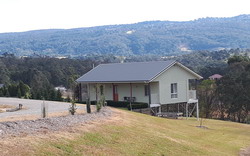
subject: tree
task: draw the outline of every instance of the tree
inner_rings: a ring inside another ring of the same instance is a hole
[[[0,88],[0,97],[3,97],[4,96],[2,88]]]
[[[55,94],[57,94],[55,90],[53,89],[51,89],[50,92],[49,96],[49,100],[56,101],[57,99],[57,95]]]
[[[201,109],[201,113],[207,118],[211,118],[212,116],[212,114],[215,110],[215,103],[217,99],[216,98],[216,84],[214,80],[203,80],[199,86],[198,87],[198,93]]]
[[[57,102],[58,101],[62,101],[62,95],[60,90],[57,90],[56,97]]]
[[[10,97],[10,94],[8,88],[6,88],[6,92],[5,95],[6,97]]]
[[[19,86],[18,84],[21,94],[21,96],[26,96],[28,98],[30,95],[30,87],[26,84],[25,84],[21,81],[19,81]]]
[[[234,121],[242,122],[246,122],[247,116],[250,110],[249,108],[250,98],[250,60],[244,56],[233,56],[233,57],[229,59],[228,63],[229,67],[228,72],[219,82],[218,89],[220,100],[224,105],[224,108],[226,108],[228,116],[227,115],[228,118],[233,120]]]
[[[21,98],[22,97],[20,87],[18,87],[17,96],[19,98]]]

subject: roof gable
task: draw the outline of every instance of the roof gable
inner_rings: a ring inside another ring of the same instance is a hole
[[[202,79],[202,77],[185,66],[177,62],[171,66],[167,68],[151,80],[150,82],[154,82],[161,81],[163,77],[163,79],[169,78],[175,81],[175,80],[179,79],[177,78],[179,77],[183,78],[187,80],[188,79]]]

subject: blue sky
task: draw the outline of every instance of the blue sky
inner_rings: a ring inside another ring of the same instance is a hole
[[[158,20],[186,21],[204,17],[229,17],[236,16],[240,14],[250,14],[250,0],[0,0],[0,20],[1,18],[0,32],[16,32],[40,29],[67,28],[87,27],[94,26],[116,24],[123,24],[141,22],[141,21]]]

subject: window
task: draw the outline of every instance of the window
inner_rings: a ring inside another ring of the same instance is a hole
[[[178,98],[177,89],[177,83],[172,83],[171,86],[171,98]]]
[[[148,96],[149,94],[149,86],[148,85],[144,85],[144,90],[145,96]]]

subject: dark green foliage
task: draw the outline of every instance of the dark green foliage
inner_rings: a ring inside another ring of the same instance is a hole
[[[24,82],[20,82],[16,84],[15,83],[11,84],[8,84],[1,88],[0,89],[0,96],[9,97],[16,97],[20,98],[24,97],[29,98],[30,96],[30,91],[29,86],[23,83]]]
[[[4,79],[4,77],[8,77],[9,81],[0,81],[0,83],[11,83],[12,81],[16,82],[21,81],[27,84],[31,87],[33,91],[36,91],[45,88],[51,87],[51,85],[56,86],[62,85],[68,88],[72,86],[72,82],[81,75],[92,69],[92,62],[96,63],[95,61],[85,60],[87,61],[79,60],[67,59],[45,58],[24,58],[22,59],[14,57],[4,57],[0,58],[0,62],[4,64],[6,71],[5,76],[4,74],[0,75],[0,79]]]
[[[216,102],[218,102],[218,96],[216,94],[216,88],[217,90],[216,82],[213,80],[203,80],[199,85],[197,90],[199,99],[200,109],[200,115],[201,117],[210,118],[212,117],[212,114],[213,112],[219,110],[216,107]]]
[[[130,108],[130,104],[127,105],[128,110],[132,110],[131,109],[132,106],[132,109],[139,109],[148,108],[149,107],[148,103],[136,102],[135,102],[131,104],[131,106]]]
[[[124,101],[113,101],[107,100],[106,103],[107,101],[107,106],[118,107],[124,108],[128,108],[130,111],[130,102]],[[148,103],[137,102],[133,102],[132,105],[132,109],[135,109],[148,108]]]
[[[53,100],[62,101],[60,93],[55,91],[54,88],[56,86],[62,85],[68,88],[74,88],[75,84],[75,80],[81,75],[85,73],[91,69],[93,63],[99,64],[98,61],[86,60],[63,59],[49,58],[19,58],[12,56],[8,55],[4,57],[0,57],[0,66],[1,70],[0,79],[0,83],[4,83],[9,89],[2,91],[4,96],[17,97],[18,90],[16,85],[20,85],[20,91],[18,97],[38,99]],[[2,66],[3,68],[5,72],[2,72]],[[9,86],[6,84],[12,84]]]
[[[30,87],[26,84],[25,84],[21,81],[19,81],[19,85],[20,91],[22,98],[24,96],[28,98],[30,95]]]
[[[87,101],[79,101],[76,103],[83,104],[87,104]],[[92,105],[96,105],[97,102],[95,101],[90,101],[91,106]]]
[[[249,60],[250,62],[249,57],[244,56],[240,55],[234,55],[234,56],[229,58],[228,60],[228,64],[231,65],[235,63],[244,62],[249,62]]]
[[[237,55],[229,58],[228,61],[228,66],[225,71],[225,73],[221,79],[216,81],[210,80],[205,80],[201,82],[198,88],[199,101],[200,105],[200,110],[201,116],[208,118],[216,118],[225,119],[233,121],[242,122],[247,123],[249,119],[250,105],[250,61],[248,56]]]
[[[164,55],[178,54],[192,50],[211,50],[225,48],[250,48],[250,26],[250,15],[242,15],[237,17],[227,18],[204,18],[192,21],[186,22],[157,21],[143,22],[134,24],[116,25],[87,28],[81,28],[66,30],[42,30],[17,33],[4,33],[0,34],[0,47],[1,51],[0,54],[9,53],[13,53],[19,56],[67,56],[76,57],[83,56],[87,54],[110,54],[127,56],[132,55],[145,55],[149,54]],[[59,72],[55,77],[60,77],[61,73]],[[9,80],[6,76],[3,81]],[[133,32],[130,34],[126,32]]]
[[[57,90],[56,93],[56,101],[62,101],[62,95],[60,90]]]
[[[126,108],[129,103],[130,102],[122,101],[113,101],[107,100],[106,103],[107,101],[107,106],[117,107],[121,107]]]
[[[242,122],[246,122],[250,111],[250,61],[247,57],[237,56],[233,56],[233,57],[229,59],[229,65],[227,74],[218,82],[218,93],[220,100],[224,105],[227,114],[227,118],[234,121]]]
[[[6,89],[5,94],[6,97],[10,97],[9,91],[10,90]]]
[[[77,108],[75,103],[72,99],[71,104],[69,107],[69,111],[71,115],[74,115],[76,112]]]
[[[38,99],[43,100],[41,99],[47,100],[58,101],[62,101],[62,93],[61,95],[60,91],[57,91],[52,88],[46,90],[46,88],[44,88],[35,92],[34,91],[30,91],[30,89],[28,85],[23,83],[24,82],[19,82],[18,84],[12,83],[14,84],[5,85],[4,87],[0,88],[0,98],[1,96],[6,97],[14,97],[23,98],[30,99],[28,98]]]
[[[19,98],[23,97],[21,95],[21,91],[19,87],[18,88],[17,93],[17,97]]]

